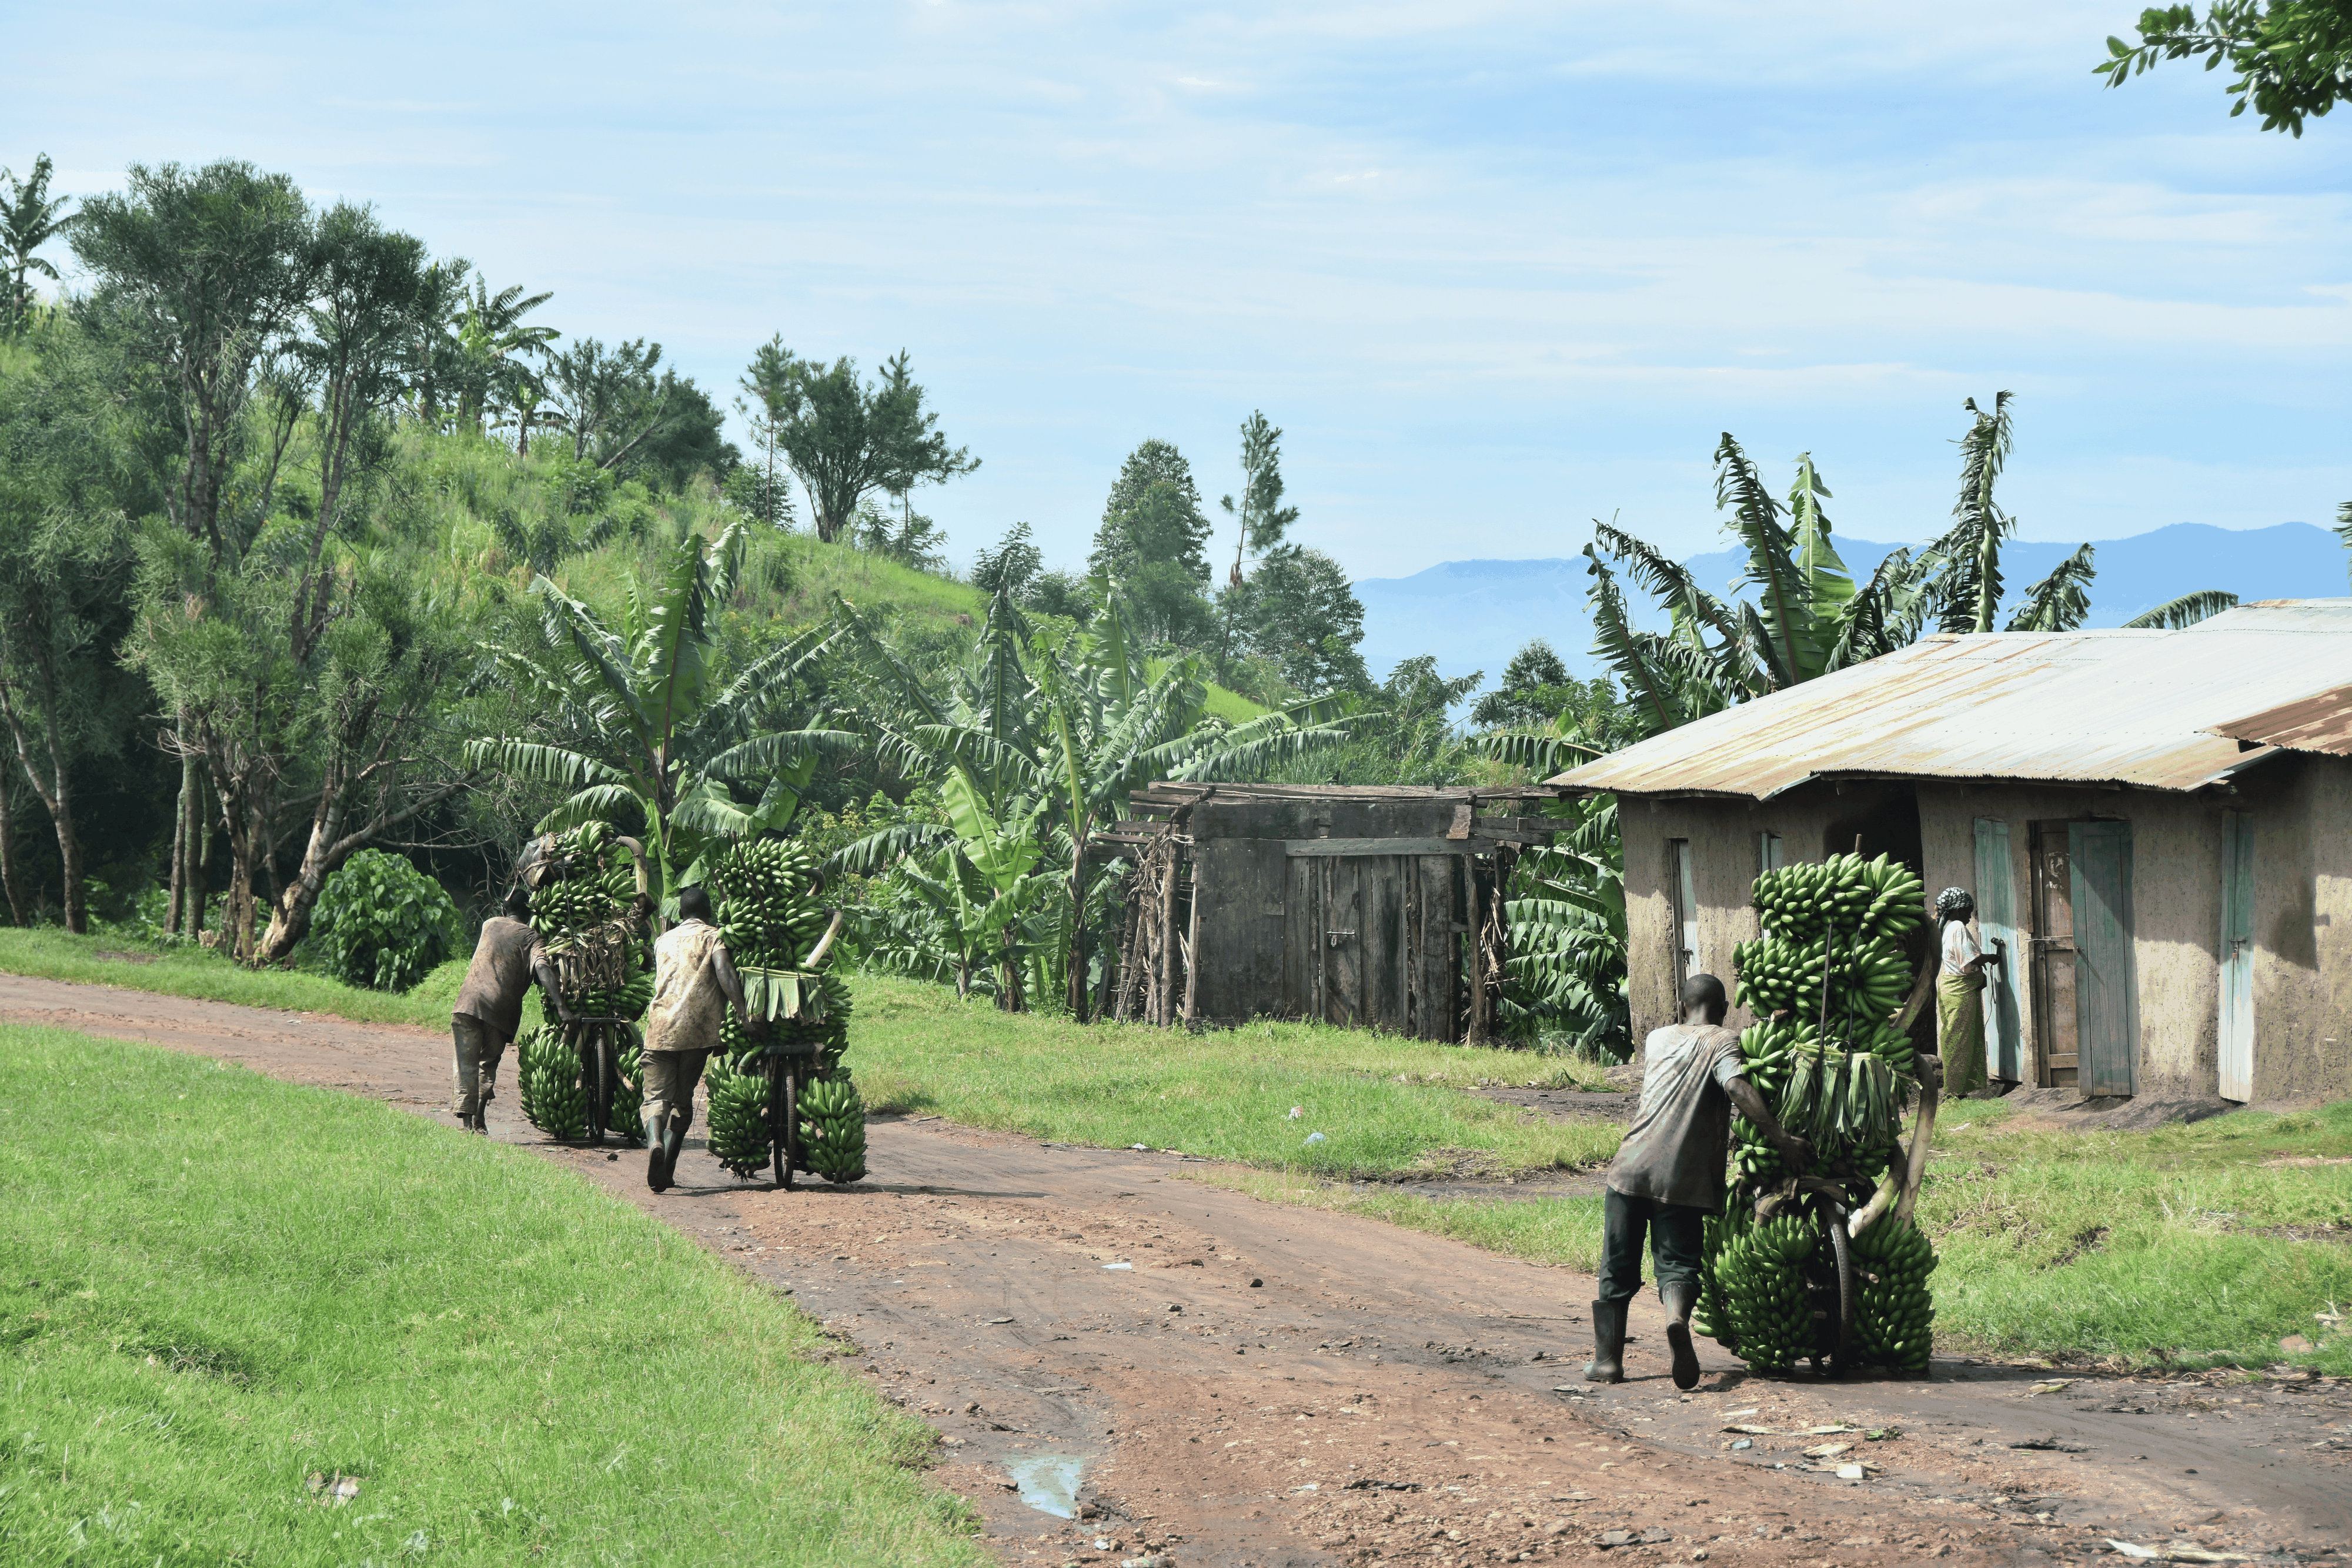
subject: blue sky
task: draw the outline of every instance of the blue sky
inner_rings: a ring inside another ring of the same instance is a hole
[[[1119,457],[1150,434],[1179,443],[1211,497],[1234,487],[1235,426],[1255,406],[1281,425],[1302,536],[1364,576],[1402,575],[1445,559],[1572,555],[1598,515],[1686,553],[1715,542],[1708,456],[1727,428],[1775,472],[1810,448],[1837,495],[1837,526],[1869,538],[1924,538],[1949,509],[1962,397],[2018,392],[2020,444],[2003,495],[2031,538],[2109,538],[2181,520],[2233,527],[2327,520],[2352,491],[2346,347],[2352,342],[2351,112],[2291,140],[2226,118],[2220,78],[2177,66],[2110,93],[2088,71],[2137,4],[1988,3],[1961,11],[1856,4],[1045,5],[879,1],[843,5],[44,6],[15,17],[0,162],[51,152],[66,191],[111,187],[127,162],[237,156],[293,174],[313,196],[364,198],[434,247],[556,296],[541,319],[578,335],[654,338],[706,386],[728,390],[759,341],[872,363],[903,346],[980,473],[917,500],[947,525],[958,560],[1025,518],[1058,563],[1081,559]]]

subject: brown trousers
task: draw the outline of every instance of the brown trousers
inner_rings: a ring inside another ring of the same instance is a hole
[[[646,1128],[664,1133],[675,1129],[682,1138],[692,1124],[694,1090],[702,1077],[709,1050],[646,1051],[642,1055],[643,1082],[642,1118]]]
[[[456,1084],[454,1112],[460,1115],[479,1114],[483,1104],[494,1098],[494,1078],[508,1040],[498,1034],[491,1024],[468,1015],[454,1013],[452,1025]]]

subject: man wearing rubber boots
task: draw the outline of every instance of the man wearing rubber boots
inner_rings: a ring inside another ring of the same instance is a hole
[[[484,1106],[494,1097],[494,1079],[503,1051],[518,1032],[522,1005],[534,979],[567,1022],[571,1014],[561,998],[556,971],[533,927],[528,924],[529,894],[519,884],[508,895],[504,915],[486,921],[453,1010],[457,1113],[464,1129],[482,1134],[487,1132]]]
[[[1781,1127],[1761,1097],[1741,1074],[1743,1061],[1735,1032],[1722,1027],[1728,998],[1717,977],[1692,976],[1682,988],[1683,1022],[1653,1030],[1644,1044],[1643,1082],[1637,1114],[1609,1172],[1604,1204],[1604,1240],[1599,1300],[1591,1303],[1596,1352],[1583,1373],[1588,1382],[1621,1383],[1628,1306],[1640,1289],[1643,1235],[1648,1237],[1662,1300],[1672,1316],[1667,1330],[1674,1383],[1685,1391],[1697,1384],[1701,1374],[1689,1324],[1697,1298],[1705,1217],[1724,1207],[1730,1115],[1735,1106],[1761,1130],[1793,1172],[1802,1172],[1808,1146]]]
[[[732,1004],[748,1034],[765,1034],[764,1020],[756,1022],[748,1016],[742,985],[721,936],[711,923],[712,909],[707,892],[699,885],[684,888],[677,898],[681,923],[655,942],[656,992],[647,1015],[643,1056],[643,1120],[649,1150],[648,1186],[656,1193],[668,1189],[693,1113],[693,1093],[711,1051],[719,1046],[726,1007]]]

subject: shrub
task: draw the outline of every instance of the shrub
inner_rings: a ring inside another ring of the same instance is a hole
[[[347,983],[388,991],[405,991],[436,966],[456,956],[462,938],[459,915],[446,891],[404,858],[380,851],[363,849],[328,878],[316,906],[309,943],[320,950],[326,971]]]

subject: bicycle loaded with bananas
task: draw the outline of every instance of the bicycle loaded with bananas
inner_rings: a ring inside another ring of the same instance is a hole
[[[1912,1218],[1941,1075],[1935,1057],[1916,1061],[1906,1030],[1927,993],[1913,975],[1903,940],[1925,923],[1925,885],[1900,862],[1848,854],[1761,874],[1753,890],[1764,936],[1734,950],[1739,1001],[1759,1018],[1738,1036],[1744,1074],[1783,1127],[1810,1144],[1808,1168],[1797,1171],[1745,1121],[1735,1125],[1730,1201],[1705,1223],[1696,1326],[1762,1372],[1786,1373],[1802,1360],[1840,1372],[1873,1364],[1914,1372],[1927,1366],[1934,1312],[1927,1282],[1937,1260]],[[1921,1114],[1909,1151],[1898,1145],[1901,1119],[1916,1095]]]

